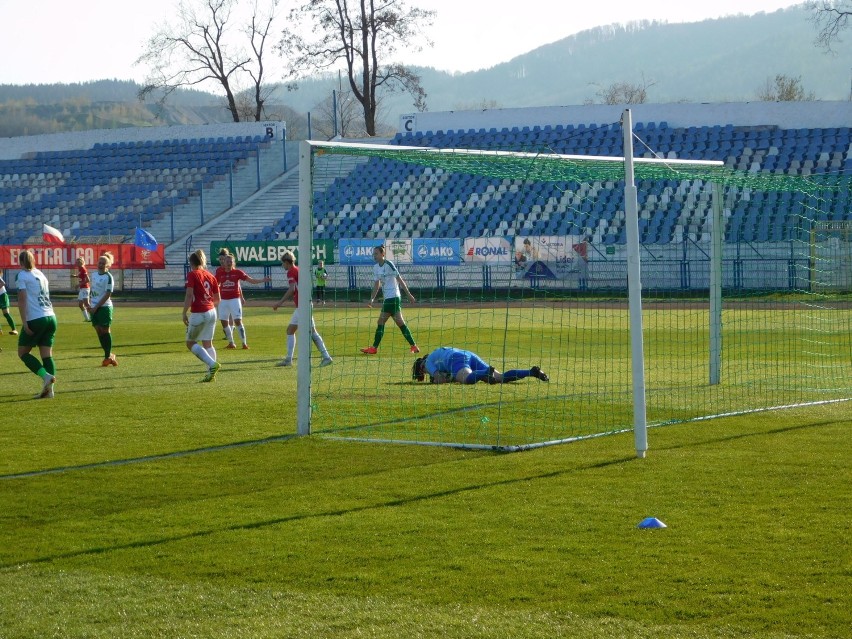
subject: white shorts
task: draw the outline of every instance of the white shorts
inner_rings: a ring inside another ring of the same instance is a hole
[[[224,322],[230,318],[235,320],[242,319],[242,302],[238,297],[233,299],[222,299],[219,304],[218,309],[218,317]]]
[[[78,300],[81,301],[85,301],[89,300],[90,296],[90,289],[88,288],[83,288],[85,289],[80,289],[78,295]]]
[[[291,326],[298,326],[298,309],[295,309],[290,319],[289,324]],[[311,329],[315,331],[315,325],[313,315],[311,315]]]
[[[200,342],[205,341],[212,341],[215,333],[216,323],[217,317],[215,308],[202,313],[190,313],[189,319],[189,323],[186,330],[186,341]]]

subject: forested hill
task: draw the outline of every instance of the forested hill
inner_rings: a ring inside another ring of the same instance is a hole
[[[849,100],[852,53],[852,27],[831,55],[816,46],[811,14],[801,6],[774,12],[681,24],[647,22],[594,28],[540,47],[515,58],[476,72],[452,74],[427,68],[420,69],[430,111],[564,105],[599,102],[601,90],[619,81],[647,86],[647,102],[696,102],[755,101],[768,80],[779,74],[799,79],[805,92],[820,100]],[[178,91],[171,96],[167,110],[137,100],[138,85],[128,80],[102,80],[79,84],[0,86],[0,137],[85,129],[170,124],[191,124],[231,120],[221,97],[198,91]],[[338,83],[337,75],[304,80],[294,92],[280,87],[268,102],[270,119],[284,119],[297,137],[306,131],[306,113],[311,112],[316,119]],[[415,110],[405,95],[385,95],[379,116],[393,128],[400,114]]]
[[[426,70],[424,74],[429,110],[438,111],[497,106],[512,107],[567,105],[600,102],[599,90],[618,82],[648,85],[649,103],[754,101],[767,80],[780,74],[800,79],[805,92],[820,100],[849,100],[852,65],[852,25],[831,54],[815,45],[816,30],[810,19],[812,14],[801,6],[774,12],[681,24],[650,22],[594,28],[541,47],[484,71],[452,75]]]
[[[139,85],[133,81],[113,79],[104,79],[84,83],[27,85],[0,85],[0,103],[16,102],[33,102],[39,104],[50,104],[66,101],[89,102],[136,102]],[[179,106],[204,106],[211,104],[211,95],[205,92],[192,90],[183,90],[175,93],[172,102]]]

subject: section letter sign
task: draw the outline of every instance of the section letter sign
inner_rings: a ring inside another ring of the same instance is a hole
[[[493,237],[486,238],[465,238],[464,245],[463,258],[465,262],[476,262],[492,264],[504,263],[502,264],[511,263],[513,258],[512,251],[512,246],[509,240],[505,238]]]
[[[405,114],[400,116],[399,131],[405,133],[413,133],[416,128],[416,114]]]
[[[461,263],[461,242],[459,238],[444,239],[432,238],[413,238],[413,262],[418,265],[433,266],[438,266],[457,265]]]
[[[260,123],[264,130],[263,137],[264,137],[270,140],[280,140],[284,139],[285,129],[283,122],[268,121]]]

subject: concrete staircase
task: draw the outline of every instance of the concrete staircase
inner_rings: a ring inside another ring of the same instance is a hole
[[[198,202],[190,203],[178,225],[177,208],[175,218],[175,240],[165,248],[167,268],[153,272],[155,288],[182,286],[184,279],[184,265],[189,254],[201,247],[208,255],[208,259],[213,260],[209,254],[211,241],[246,239],[247,234],[257,232],[278,222],[291,207],[299,205],[299,174],[297,157],[291,160],[288,153],[288,172],[277,176],[259,190],[252,192],[232,208],[227,208],[230,186],[227,181],[216,185],[217,196],[205,192],[205,221],[201,224]],[[318,156],[315,161],[314,190],[326,189],[335,179],[346,176],[359,165],[367,161],[367,156]],[[239,180],[243,185],[241,194],[256,186],[256,164],[251,163],[236,174],[235,183]],[[208,203],[215,197],[216,207],[226,206],[222,211],[207,220]],[[156,231],[151,231],[157,239],[170,237],[170,229],[158,236]],[[298,153],[298,144],[292,144],[293,149]],[[291,239],[296,239],[294,232],[289,234]],[[243,180],[251,184],[243,184]],[[237,190],[235,185],[235,201]]]
[[[284,168],[284,161],[281,147],[277,144],[262,147],[258,156],[238,165],[230,175],[217,176],[212,188],[209,184],[203,191],[201,197],[174,206],[172,211],[151,223],[147,229],[161,242],[168,245],[179,243],[198,228],[207,226],[231,209],[248,198],[281,175]]]
[[[200,247],[208,254],[211,242],[232,239],[244,240],[248,233],[259,232],[263,227],[273,225],[293,206],[298,205],[299,191],[299,170],[295,169],[281,176],[221,216],[203,226],[193,229],[191,233],[180,238],[173,244],[167,248],[167,256],[175,252],[192,252]]]

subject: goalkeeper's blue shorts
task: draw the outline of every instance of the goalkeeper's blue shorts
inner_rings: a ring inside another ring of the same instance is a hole
[[[451,376],[454,380],[459,371],[466,368],[470,368],[473,373],[488,371],[489,365],[476,354],[468,351],[457,351],[450,356],[447,363],[449,367]]]

